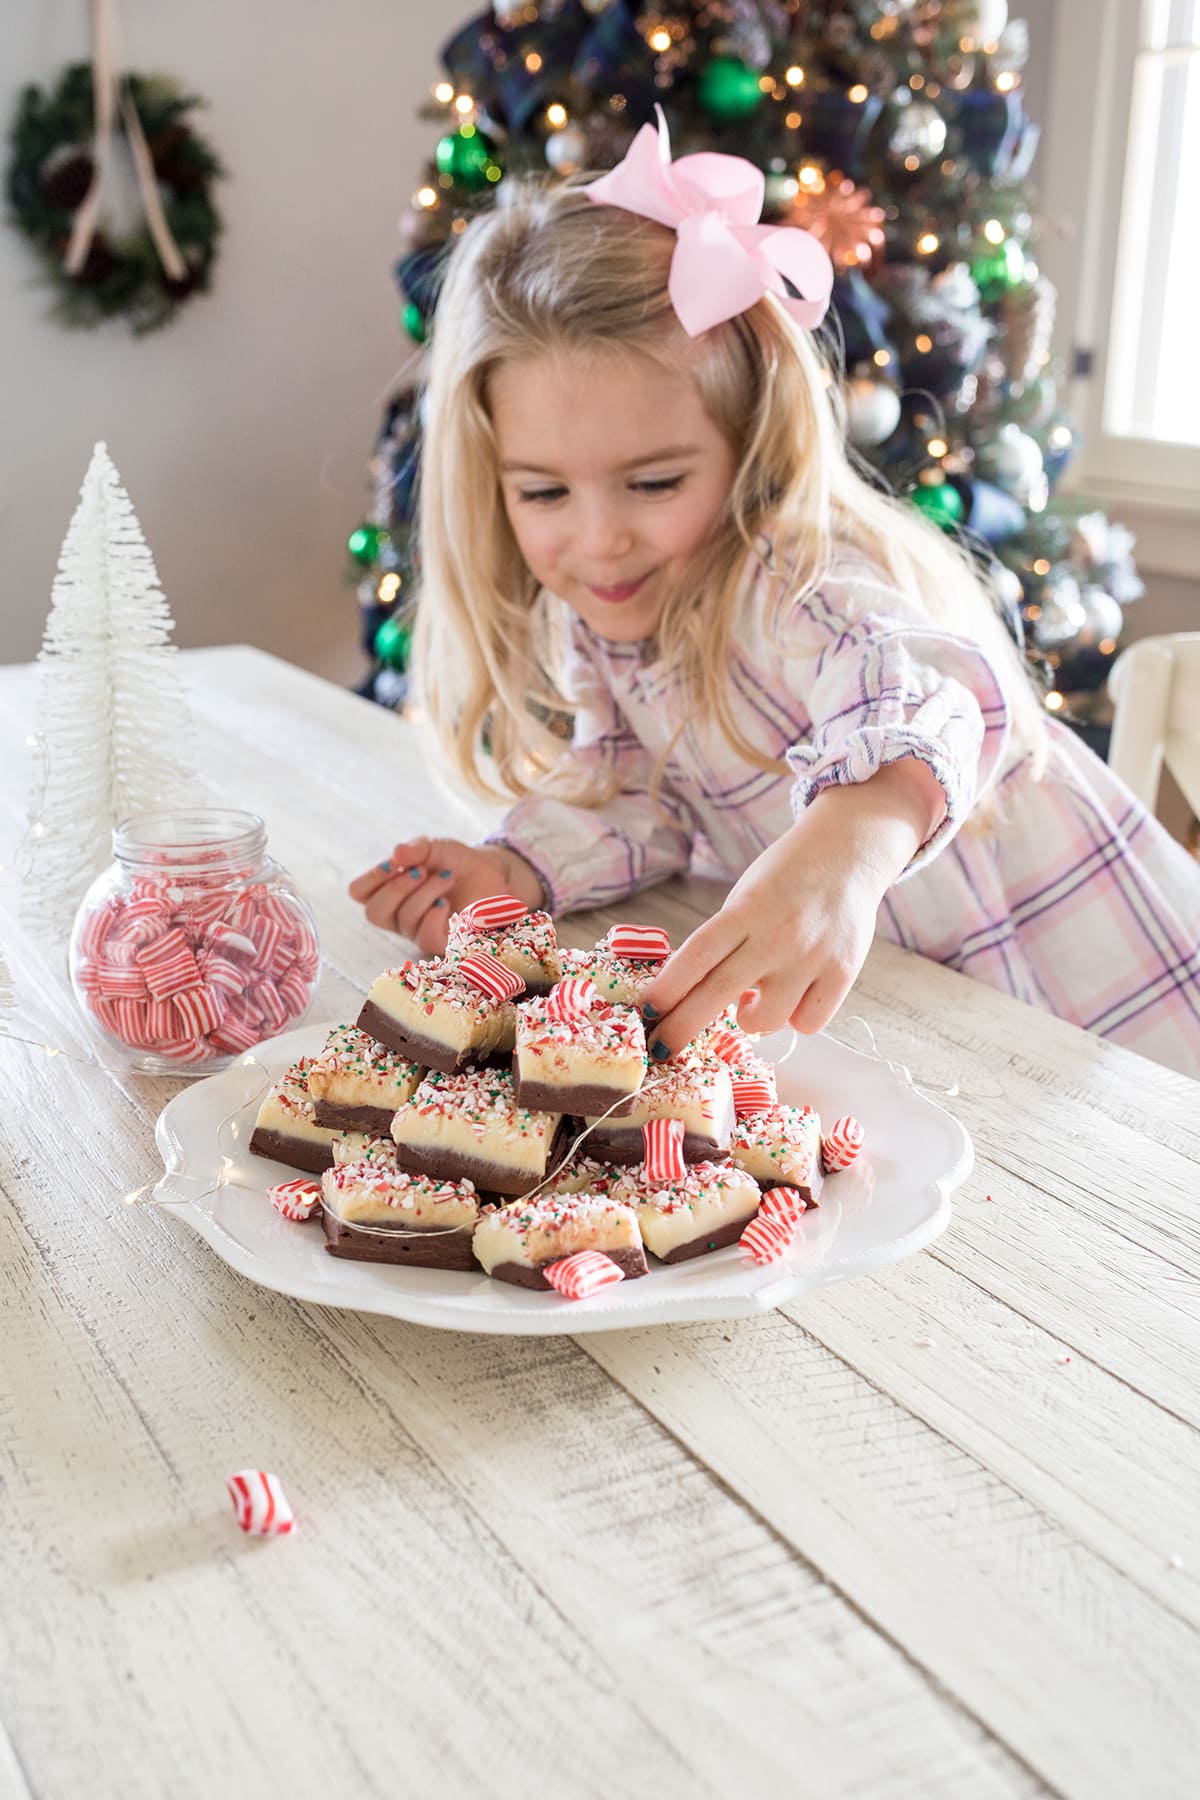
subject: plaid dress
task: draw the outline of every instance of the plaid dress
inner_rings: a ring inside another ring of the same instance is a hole
[[[1200,868],[1121,783],[1066,727],[1048,717],[1048,765],[1036,781],[1029,758],[1009,746],[1006,702],[990,663],[973,642],[940,631],[862,564],[840,563],[818,592],[793,605],[771,628],[766,567],[753,556],[748,566],[729,663],[730,701],[742,734],[770,757],[786,760],[790,775],[761,771],[735,756],[714,722],[691,716],[677,672],[654,657],[653,645],[610,643],[572,614],[565,695],[576,710],[572,756],[620,784],[612,799],[592,810],[557,796],[554,776],[514,807],[491,838],[518,851],[540,873],[554,914],[614,902],[697,863],[734,880],[827,785],[861,782],[900,757],[916,756],[928,765],[946,792],[946,815],[880,905],[877,928],[886,938],[1193,1076],[1200,1076]],[[970,817],[978,794],[995,782],[987,826]],[[657,805],[651,793],[652,771],[668,750]]]

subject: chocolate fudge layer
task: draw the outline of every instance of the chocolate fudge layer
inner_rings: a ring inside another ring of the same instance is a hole
[[[353,1131],[381,1137],[389,1133],[396,1107],[345,1104],[317,1098],[313,1101],[316,1124],[342,1131]]]
[[[276,1129],[256,1127],[250,1141],[249,1148],[252,1153],[276,1160],[311,1173],[321,1174],[333,1164],[332,1144],[310,1138],[291,1135]]]
[[[587,1151],[602,1161],[627,1166],[641,1163],[645,1154],[643,1128],[615,1125],[611,1119],[592,1128],[584,1141]],[[726,1160],[729,1154],[728,1142],[686,1131],[683,1140],[683,1155],[689,1164]],[[591,1123],[585,1118],[580,1125]]]
[[[324,1215],[327,1253],[347,1259],[464,1271],[476,1268],[472,1250],[472,1230],[468,1228],[449,1231],[434,1228],[369,1231],[344,1225],[326,1209]]]
[[[542,1271],[558,1258],[550,1258],[544,1263],[537,1265],[509,1262],[496,1264],[488,1272],[492,1278],[531,1289],[555,1291]],[[635,1278],[649,1273],[644,1250],[640,1248],[606,1250],[601,1252],[620,1267],[627,1278]]]
[[[690,1259],[738,1242],[752,1214],[729,1221],[715,1229],[683,1243],[658,1256],[658,1260],[667,1265]]]

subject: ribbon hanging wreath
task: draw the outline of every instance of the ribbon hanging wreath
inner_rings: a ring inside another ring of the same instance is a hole
[[[92,0],[93,62],[67,68],[52,96],[31,85],[24,90],[12,136],[12,156],[5,184],[15,223],[37,250],[57,295],[54,314],[68,325],[92,326],[112,316],[126,316],[138,336],[167,324],[185,300],[209,287],[221,225],[210,192],[222,169],[213,152],[188,126],[184,116],[200,102],[165,78],[122,74],[117,51],[116,0]],[[118,130],[122,131],[131,156],[144,223],[127,239],[111,239],[102,228],[101,212]]]

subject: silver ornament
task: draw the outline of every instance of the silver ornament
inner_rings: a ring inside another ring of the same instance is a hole
[[[846,381],[844,393],[848,437],[858,447],[872,447],[880,444],[892,435],[900,420],[901,406],[899,393],[892,384],[867,376],[855,376]]]
[[[1072,575],[1062,574],[1046,585],[1040,605],[1039,615],[1031,622],[1033,641],[1042,651],[1061,650],[1074,641],[1088,619],[1080,595],[1079,585]]]
[[[548,165],[557,173],[564,176],[578,172],[583,167],[587,157],[587,142],[584,132],[577,126],[568,124],[546,139],[545,154]]]
[[[948,26],[957,33],[960,40],[967,39],[975,46],[990,44],[1000,39],[1008,23],[1008,0],[945,0],[943,15]]]
[[[1084,617],[1077,639],[1078,649],[1096,649],[1118,639],[1124,622],[1122,609],[1118,601],[1102,587],[1095,584],[1086,584],[1081,591],[1080,602]]]
[[[1040,505],[1035,503],[1041,495],[1046,482],[1042,453],[1035,440],[1010,421],[1002,426],[994,439],[978,448],[979,471],[1010,494],[1022,505],[1040,511],[1046,504],[1042,496]]]
[[[937,159],[945,148],[947,133],[946,123],[935,105],[928,100],[916,99],[896,108],[895,119],[888,136],[888,155],[896,166],[904,167],[911,158],[916,157],[921,167]]]

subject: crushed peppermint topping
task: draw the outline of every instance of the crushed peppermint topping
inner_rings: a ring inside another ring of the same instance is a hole
[[[592,950],[563,950],[560,956],[562,978],[591,977],[602,999],[627,1004],[636,1004],[638,997],[650,985],[657,973],[657,965],[633,962],[598,947]]]
[[[537,996],[517,1006],[516,1048],[538,1055],[548,1049],[575,1049],[606,1061],[639,1053],[645,1065],[645,1033],[639,1014],[629,1006],[601,1003],[588,1013],[566,1019],[555,1018],[548,1013],[548,997]]]
[[[483,950],[503,960],[510,956],[523,959],[541,968],[549,976],[558,977],[558,946],[555,928],[549,913],[535,910],[513,923],[489,929],[480,927],[461,913],[452,914],[448,928],[447,960],[453,962],[460,956]],[[524,972],[518,965],[517,973]]]
[[[458,1181],[438,1181],[425,1176],[387,1167],[370,1159],[336,1165],[322,1177],[328,1192],[367,1194],[389,1207],[408,1209],[424,1204],[477,1204],[477,1194],[472,1182],[465,1179]]]
[[[701,1162],[690,1166],[685,1177],[666,1182],[645,1177],[644,1168],[629,1172],[613,1184],[612,1197],[615,1202],[648,1205],[659,1211],[668,1213],[732,1195],[758,1194],[757,1184],[751,1176],[731,1163]]]
[[[419,1066],[403,1056],[385,1047],[353,1024],[340,1024],[329,1031],[324,1051],[309,1064],[312,1070],[319,1073],[352,1075],[381,1089],[405,1084],[417,1074]]]
[[[489,1127],[518,1130],[522,1135],[532,1132],[549,1136],[557,1125],[559,1115],[544,1111],[533,1111],[519,1107],[515,1101],[513,1075],[507,1070],[467,1069],[454,1074],[429,1070],[408,1103],[397,1112],[397,1123],[411,1112],[421,1117],[456,1117],[464,1119],[480,1131]]]
[[[588,1194],[578,1195],[555,1195],[544,1193],[529,1202],[518,1202],[492,1213],[485,1222],[488,1228],[523,1234],[530,1230],[555,1231],[581,1218],[594,1220],[607,1219],[626,1222],[636,1228],[636,1216],[629,1205],[616,1203],[604,1196]]]
[[[285,1113],[300,1118],[311,1120],[314,1114],[314,1106],[308,1090],[308,1075],[313,1065],[313,1059],[302,1057],[291,1065],[276,1085],[271,1097]]]
[[[490,1018],[512,1004],[508,1001],[493,998],[472,985],[458,972],[457,965],[441,958],[418,962],[409,960],[398,966],[387,970],[377,980],[398,982],[408,990],[428,1015],[438,1006],[471,1013],[481,1020]]]

